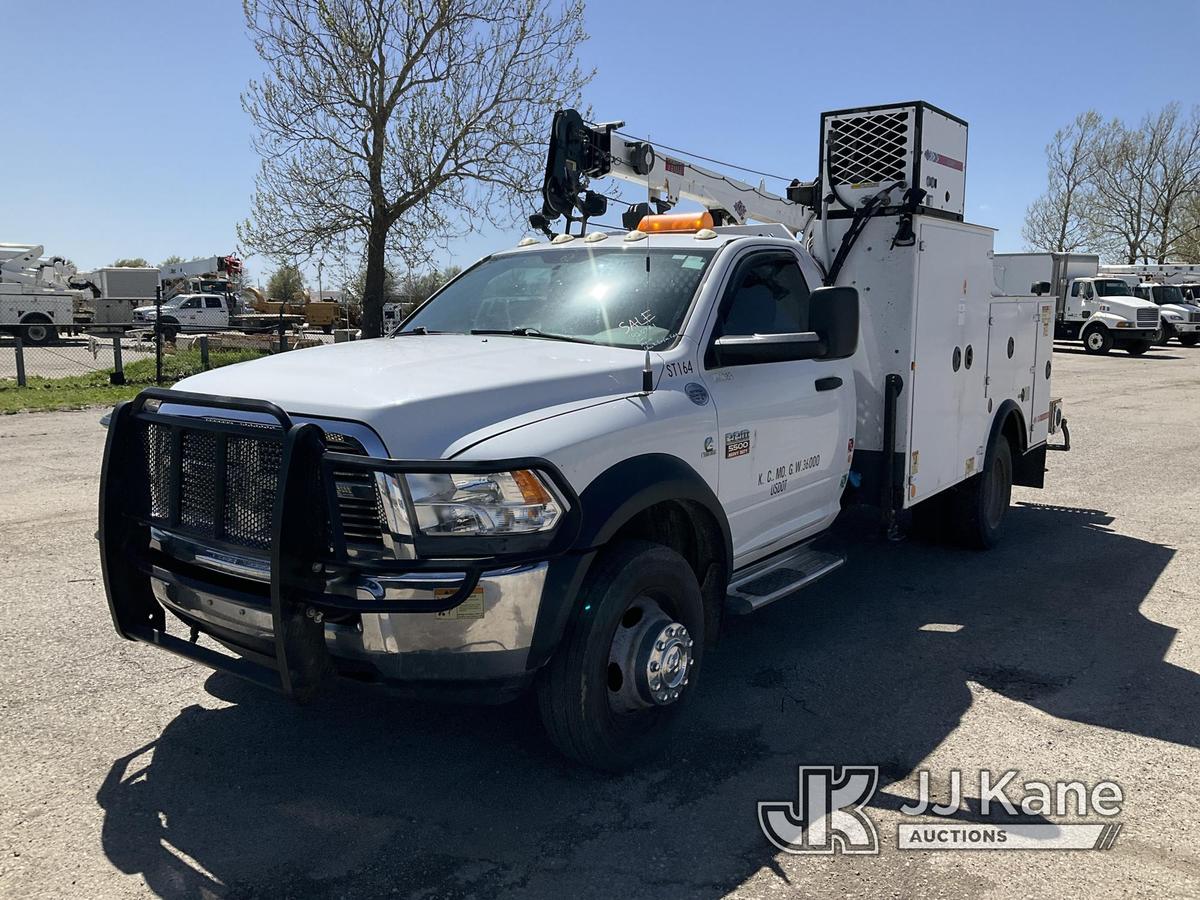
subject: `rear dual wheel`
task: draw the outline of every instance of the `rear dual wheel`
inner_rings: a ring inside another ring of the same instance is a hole
[[[598,559],[581,592],[579,613],[549,665],[540,674],[537,686],[538,707],[551,740],[565,755],[583,764],[609,771],[623,771],[664,749],[694,690],[703,654],[704,636],[704,608],[700,589],[692,569],[679,554],[664,546],[642,541],[624,541],[610,548]]]
[[[997,543],[1007,511],[1010,505],[1014,471],[1012,448],[1007,438],[999,434],[992,446],[981,473],[954,489],[950,501],[957,532],[967,546],[977,549],[989,549]]]
[[[57,329],[50,320],[39,316],[31,316],[22,322],[20,332],[23,343],[32,346],[43,346],[53,343],[58,337]]]
[[[1193,347],[1200,343],[1200,334],[1194,333],[1180,334],[1179,337],[1180,343],[1185,347]]]

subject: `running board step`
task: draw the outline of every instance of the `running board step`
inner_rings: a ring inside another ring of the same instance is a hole
[[[734,614],[747,614],[811,584],[840,567],[845,561],[845,557],[816,550],[809,547],[803,547],[796,551],[775,556],[760,562],[737,574],[727,593],[726,610]]]

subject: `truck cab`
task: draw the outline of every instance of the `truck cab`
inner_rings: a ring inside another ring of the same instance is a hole
[[[1114,275],[1070,279],[1063,299],[1061,320],[1068,337],[1080,337],[1088,354],[1106,354],[1114,347],[1125,350],[1131,355],[1143,355],[1161,336],[1160,310],[1154,302],[1137,296],[1126,280]]]
[[[1133,289],[1136,297],[1154,302],[1159,308],[1162,318],[1162,332],[1160,343],[1165,345],[1172,339],[1177,339],[1182,346],[1191,347],[1200,342],[1200,305],[1188,299],[1180,285],[1144,282],[1139,284]]]

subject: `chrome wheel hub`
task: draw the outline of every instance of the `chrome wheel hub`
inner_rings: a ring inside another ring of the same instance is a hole
[[[608,685],[610,706],[617,712],[631,712],[669,705],[679,700],[690,678],[694,660],[692,638],[684,625],[675,621],[650,597],[638,597],[630,604],[617,627],[610,650],[608,669]]]
[[[691,662],[692,639],[683,625],[672,622],[661,630],[654,642],[646,668],[645,677],[654,702],[661,705],[672,702],[678,698],[682,689],[688,682],[688,672]]]

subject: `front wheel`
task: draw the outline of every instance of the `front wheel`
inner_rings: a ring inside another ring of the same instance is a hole
[[[1083,340],[1085,351],[1090,354],[1097,355],[1107,354],[1113,348],[1113,338],[1106,328],[1098,326],[1090,329],[1083,335]]]
[[[1010,502],[1013,478],[1013,457],[1009,440],[1000,434],[995,442],[984,465],[982,473],[956,487],[953,498],[955,529],[967,546],[977,549],[989,549],[997,543]]]
[[[1130,356],[1140,356],[1144,354],[1150,349],[1152,345],[1151,341],[1144,340],[1142,341],[1132,341],[1126,344],[1123,348]]]
[[[538,707],[551,741],[567,756],[586,765],[609,771],[625,771],[663,748],[695,689],[704,647],[704,608],[700,589],[692,569],[679,554],[664,546],[642,541],[626,541],[611,547],[598,559],[578,599],[579,613],[547,667],[540,674],[537,686]]]
[[[1155,342],[1160,346],[1166,346],[1172,338],[1177,336],[1174,328],[1168,323],[1164,322],[1157,335]]]
[[[1200,343],[1200,334],[1194,333],[1188,333],[1179,335],[1180,344],[1185,347],[1193,347]]]

